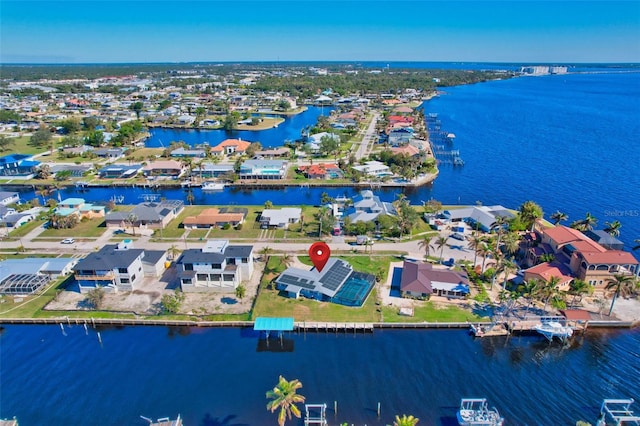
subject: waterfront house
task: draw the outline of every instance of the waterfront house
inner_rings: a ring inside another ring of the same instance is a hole
[[[106,215],[105,220],[106,226],[110,228],[125,228],[131,226],[141,229],[163,229],[184,210],[184,202],[181,200],[164,200],[159,202],[144,202],[137,205],[130,211],[115,211]]]
[[[35,219],[36,215],[35,210],[39,210],[36,208],[21,212],[18,212],[14,209],[0,204],[0,236],[5,236],[15,229]]]
[[[275,279],[276,288],[291,298],[305,297],[311,299],[322,301],[327,301],[348,306],[361,306],[368,296],[375,283],[375,277],[370,274],[365,274],[353,271],[352,266],[346,261],[336,258],[330,258],[320,272],[315,268],[309,270],[292,267],[288,268]]]
[[[361,222],[366,222],[375,221],[379,215],[396,215],[396,211],[392,203],[381,201],[379,197],[374,195],[372,191],[368,190],[362,190],[359,195],[353,198],[353,205],[344,212],[349,217],[352,223]]]
[[[75,278],[78,284],[81,294],[97,287],[102,287],[108,292],[132,291],[138,288],[141,284],[145,275],[157,277],[163,269],[166,259],[166,252],[140,249],[134,249],[132,240],[124,240],[116,245],[105,245],[99,251],[90,253],[76,264],[73,269]]]
[[[247,148],[251,145],[251,142],[244,141],[240,139],[227,139],[210,149],[213,155],[226,155],[228,156],[236,154],[241,155],[245,153]]]
[[[287,208],[275,209],[265,209],[260,213],[259,221],[262,228],[272,228],[287,229],[290,224],[297,223],[300,221],[303,209],[299,208],[285,207]]]
[[[48,283],[53,279],[70,274],[79,259],[73,258],[42,257],[44,258],[37,258],[9,259],[0,262],[0,294],[25,295],[32,294],[44,285]]]
[[[504,207],[499,205],[493,206],[473,206],[459,209],[443,210],[443,217],[449,221],[454,222],[464,221],[469,224],[472,228],[481,230],[485,232],[491,231],[495,225],[497,215],[510,219],[514,218],[515,214],[511,212]]]
[[[242,282],[250,279],[253,272],[253,246],[247,245],[230,245],[227,240],[209,240],[202,249],[188,249],[183,251],[177,262],[179,279],[182,291],[187,292],[215,291],[226,292],[233,292]]]
[[[89,164],[53,164],[50,168],[50,173],[54,176],[61,172],[65,173],[69,173],[69,177],[81,177],[92,170],[93,166]]]
[[[54,214],[65,217],[71,215],[75,215],[80,219],[90,219],[104,217],[106,208],[105,206],[88,203],[82,198],[68,198],[59,202],[54,211]]]
[[[98,172],[99,178],[113,179],[115,178],[126,179],[134,177],[141,171],[142,167],[139,165],[112,164],[102,167]]]
[[[381,162],[377,161],[366,161],[363,165],[353,166],[353,169],[366,174],[372,177],[378,177],[393,176],[388,166]]]
[[[430,263],[407,261],[405,259],[402,269],[400,286],[400,290],[403,297],[408,297],[427,298],[432,295],[456,298],[465,298],[469,293],[469,280],[465,272],[436,268]]]
[[[343,173],[337,164],[327,163],[319,163],[321,164],[307,165],[299,166],[298,169],[304,176],[310,179],[337,179],[343,177]]]
[[[150,163],[143,167],[143,173],[145,177],[165,177],[178,178],[186,172],[187,168],[181,162],[173,160],[163,160],[159,161],[154,161]]]
[[[33,155],[19,154],[11,154],[0,157],[0,176],[16,178],[30,178],[34,176],[40,163],[39,161],[33,159]]]
[[[571,258],[570,266],[575,276],[597,288],[602,289],[606,286],[608,280],[617,274],[626,275],[638,275],[639,271],[639,262],[631,253],[619,250],[608,250],[604,252],[594,251],[576,251]]]
[[[20,200],[18,192],[8,191],[0,191],[0,205],[7,206],[11,204],[19,204]]]
[[[393,147],[396,147],[408,144],[414,137],[414,133],[413,128],[409,127],[403,127],[401,128],[395,128],[388,132],[388,136],[387,140],[389,145]]]
[[[186,149],[183,147],[181,147],[171,151],[170,155],[171,157],[188,158],[202,158],[206,157],[206,153],[204,149]]]
[[[571,274],[571,270],[567,265],[554,261],[552,262],[544,262],[527,269],[524,272],[524,280],[528,281],[532,279],[537,279],[548,283],[552,278],[556,278],[558,281],[557,288],[560,290],[565,291],[569,290],[569,285],[574,278]]]
[[[210,178],[215,178],[220,177],[227,174],[234,173],[234,164],[217,164],[213,162],[203,162],[195,166],[191,173],[191,177]]]
[[[245,160],[240,167],[239,175],[240,179],[283,179],[286,175],[289,162],[282,160]]]
[[[191,229],[221,227],[228,225],[234,227],[239,224],[243,223],[248,213],[248,209],[244,208],[228,208],[209,208],[204,210],[199,214],[195,216],[188,216],[183,221],[183,225],[185,229]]]

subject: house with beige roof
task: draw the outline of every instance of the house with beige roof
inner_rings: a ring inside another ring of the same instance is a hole
[[[234,227],[244,222],[244,221],[249,211],[245,208],[210,208],[203,210],[199,215],[186,217],[183,221],[183,225],[185,229],[190,229],[220,227],[227,225],[227,224]]]
[[[403,297],[408,297],[427,298],[432,295],[449,297],[462,298],[469,294],[469,280],[466,273],[447,269],[434,268],[432,264],[428,263],[409,261],[405,260],[402,269],[400,286],[400,290]]]

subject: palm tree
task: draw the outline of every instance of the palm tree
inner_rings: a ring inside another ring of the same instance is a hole
[[[571,304],[573,306],[575,305],[575,301],[578,296],[589,293],[589,294],[593,292],[593,287],[586,282],[582,280],[578,279],[574,279],[570,284],[570,288],[569,292],[573,297]]]
[[[273,254],[273,249],[268,246],[264,246],[259,252],[266,264],[267,263],[271,254]]]
[[[519,248],[519,242],[520,244],[519,235],[515,232],[510,232],[505,235],[504,242],[504,249],[509,255],[514,256],[518,252]]]
[[[541,288],[541,281],[535,278],[525,282],[522,291],[522,295],[528,302],[526,312],[528,313],[530,307],[533,302],[538,296],[540,292]]]
[[[430,252],[430,245],[433,238],[432,236],[425,235],[422,239],[418,241],[418,247],[423,249],[425,252],[425,260],[429,258]]]
[[[513,261],[509,259],[505,259],[502,263],[502,272],[504,275],[503,288],[506,289],[506,286],[508,279],[509,274],[518,270],[518,265]]]
[[[608,316],[611,316],[614,306],[617,297],[621,294],[625,295],[630,293],[639,285],[633,275],[614,274],[613,278],[607,279],[607,283],[605,287],[606,290],[614,290],[614,291],[610,308]]]
[[[616,220],[612,222],[605,222],[606,228],[605,226],[604,231],[613,237],[618,237],[620,234],[621,223],[617,220]]]
[[[439,249],[440,251],[440,261],[442,264],[443,260],[443,252],[444,248],[447,244],[448,238],[444,236],[440,236],[436,238],[435,243],[435,247]]]
[[[586,231],[591,230],[597,225],[597,220],[591,213],[587,212],[585,218],[581,220],[574,221],[569,227],[576,229],[580,231]]]
[[[293,263],[294,259],[292,258],[294,257],[289,254],[286,253],[281,257],[280,264],[285,266],[285,268],[289,268]]]
[[[400,417],[396,414],[394,422],[394,426],[415,426],[419,421],[419,419],[411,415],[404,415]]]
[[[492,254],[493,254],[493,250],[484,242],[483,242],[477,251],[478,255],[482,256],[483,260],[481,268],[481,273],[485,273],[485,266],[487,258]]]
[[[483,242],[482,238],[474,231],[471,235],[467,237],[468,245],[473,251],[474,249],[474,258],[473,265],[475,269],[479,249]]]
[[[271,390],[266,392],[266,398],[271,399],[267,405],[267,410],[273,412],[279,409],[278,420],[279,426],[284,426],[286,419],[291,419],[293,415],[299,418],[301,417],[301,412],[295,404],[298,403],[302,403],[305,401],[305,397],[296,393],[302,386],[301,382],[296,379],[288,382],[283,376],[279,376],[278,384]]]
[[[175,244],[172,244],[167,251],[170,256],[172,260],[176,258],[177,258],[180,253],[180,251]]]
[[[558,210],[550,216],[550,218],[556,226],[560,223],[560,222],[565,221],[568,219],[568,215]]]
[[[135,225],[138,220],[138,218],[136,214],[132,212],[127,216],[127,222],[131,225],[132,231],[133,236],[136,236],[135,229]]]
[[[499,250],[500,248],[500,242],[502,234],[504,231],[504,225],[508,223],[508,218],[504,216],[497,215],[496,217],[495,215],[495,220],[491,227],[492,230],[496,230],[498,236],[496,244],[496,249]]]
[[[190,190],[189,190],[186,196],[186,200],[191,204],[189,205],[193,205],[193,201],[195,200],[195,197],[192,191]]]
[[[533,230],[536,220],[543,217],[543,213],[542,209],[539,205],[532,201],[527,201],[521,205],[519,214],[522,222],[527,228]]]
[[[544,300],[544,304],[543,311],[547,312],[546,311],[547,305],[552,299],[556,299],[559,293],[557,286],[560,281],[559,277],[552,276],[549,280],[544,282],[539,294]]]

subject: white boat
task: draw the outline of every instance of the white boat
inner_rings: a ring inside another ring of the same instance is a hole
[[[205,182],[202,187],[203,192],[204,191],[219,191],[224,189],[225,188],[225,184],[224,183],[210,182]]]
[[[457,413],[457,421],[460,426],[502,426],[504,422],[497,409],[494,407],[490,409],[485,398],[463,398],[460,404],[460,408]]]
[[[555,336],[556,337],[563,341],[572,336],[573,330],[571,327],[562,325],[560,322],[554,321],[543,321],[534,327],[535,331],[536,331],[544,336],[551,342]]]
[[[631,409],[631,405],[634,403],[634,399],[605,399],[601,407],[600,416],[595,426],[602,426],[613,425],[617,426],[628,425],[640,425],[640,416],[636,416]]]

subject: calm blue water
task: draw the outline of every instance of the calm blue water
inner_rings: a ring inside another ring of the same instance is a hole
[[[207,142],[212,147],[226,139],[231,138],[241,139],[250,142],[259,142],[265,147],[282,146],[286,140],[293,141],[301,138],[301,130],[308,126],[314,126],[317,122],[317,118],[321,115],[328,116],[334,107],[319,107],[309,106],[307,112],[286,118],[278,127],[266,130],[256,131],[198,130],[166,129],[156,128],[150,130],[151,136],[144,144],[148,147],[167,147],[173,141],[183,141],[193,146]]]
[[[21,425],[145,425],[138,415],[159,416],[182,414],[186,425],[275,425],[275,416],[266,411],[265,392],[274,385],[279,374],[301,380],[308,403],[328,403],[330,425],[345,421],[356,424],[382,425],[391,423],[395,413],[411,413],[421,419],[420,425],[451,425],[461,396],[486,396],[505,415],[507,425],[572,425],[580,418],[594,422],[603,397],[640,397],[639,364],[640,330],[606,333],[592,329],[569,348],[548,344],[541,336],[475,340],[464,331],[377,331],[357,338],[350,334],[288,334],[284,342],[288,352],[265,351],[252,331],[236,329],[169,329],[162,327],[132,327],[102,331],[102,347],[91,328],[86,336],[83,326],[66,327],[66,337],[57,326],[7,326],[0,339],[2,383],[0,416],[17,415]],[[381,402],[381,419],[376,416],[377,402]],[[279,350],[279,343],[272,341],[269,348]],[[333,401],[338,401],[338,413],[334,416]]]

